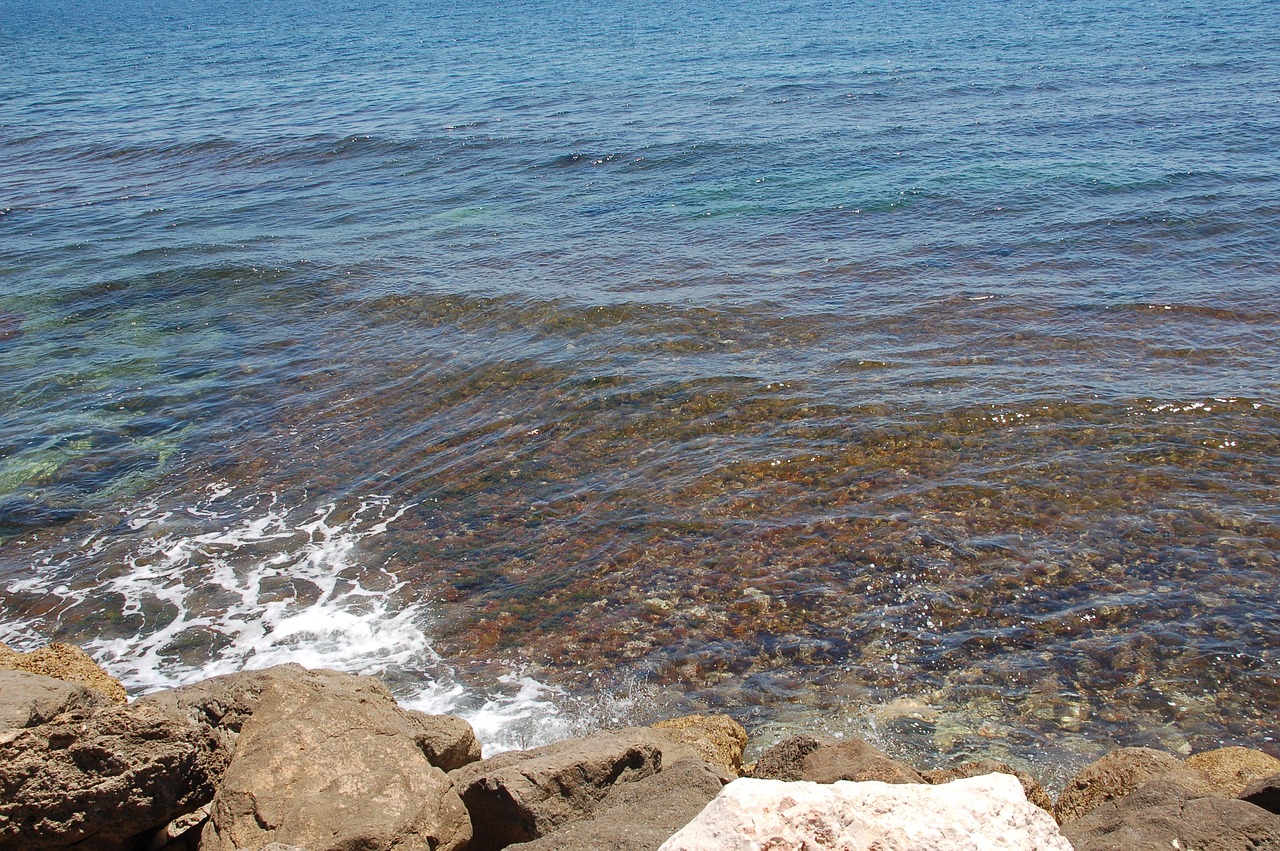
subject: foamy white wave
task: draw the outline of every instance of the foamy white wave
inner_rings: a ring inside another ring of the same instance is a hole
[[[84,647],[134,694],[186,684],[217,675],[287,663],[370,674],[395,671],[402,704],[425,711],[461,715],[473,724],[487,754],[542,744],[572,735],[585,723],[580,715],[562,712],[563,694],[526,675],[506,674],[485,685],[465,684],[429,644],[429,606],[388,569],[369,564],[362,542],[387,532],[413,505],[393,507],[388,496],[363,497],[352,512],[340,512],[335,504],[310,507],[287,505],[275,495],[232,502],[232,488],[217,483],[199,504],[173,511],[146,506],[124,521],[139,536],[124,557],[106,555],[106,536],[91,536],[78,548],[77,565],[91,556],[113,563],[87,582],[82,568],[47,563],[28,577],[8,584],[9,593],[54,594],[63,599],[53,612],[90,622],[106,600],[120,601],[120,614],[143,625],[131,635],[87,641]],[[8,622],[2,631],[9,640],[23,646],[49,630],[34,622]]]

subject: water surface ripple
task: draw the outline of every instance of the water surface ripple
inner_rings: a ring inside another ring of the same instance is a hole
[[[1277,753],[1280,391],[1280,6],[1251,2],[784,2],[598,4],[234,1],[161,6],[128,0],[0,3],[0,638],[23,646],[45,636],[82,642],[135,692],[282,659],[385,673],[414,705],[468,713],[494,748],[681,709],[729,710],[758,731],[827,727],[954,759],[992,755],[1026,763],[1125,743],[1183,750],[1237,742]]]

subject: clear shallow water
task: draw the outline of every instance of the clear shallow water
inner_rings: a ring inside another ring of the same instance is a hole
[[[796,726],[873,733],[894,747],[953,758],[985,753],[1033,762],[1121,743],[1189,749],[1227,741],[1275,749],[1278,511],[1280,304],[1280,12],[1273,4],[771,3],[581,7],[547,4],[35,4],[0,0],[0,612],[1,638],[22,644],[44,635],[83,642],[135,692],[280,659],[387,673],[407,701],[469,714],[496,748],[676,709],[726,709],[767,736]]]

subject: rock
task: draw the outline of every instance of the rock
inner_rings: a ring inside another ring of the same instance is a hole
[[[1148,748],[1121,748],[1082,768],[1067,784],[1059,796],[1055,806],[1055,814],[1061,824],[1081,817],[1102,803],[1123,798],[1145,783],[1159,777],[1170,775],[1178,779],[1182,784],[1208,792],[1208,787],[1201,775],[1185,766],[1181,760],[1169,753]]]
[[[770,748],[757,760],[752,771],[752,776],[758,779],[771,779],[792,781],[802,779],[804,758],[822,747],[836,745],[836,740],[824,737],[817,737],[809,735],[797,735],[781,741]]]
[[[448,776],[431,762],[420,740],[429,739],[422,717],[400,709],[383,684],[371,678],[286,666],[226,677],[156,698],[158,702],[214,719],[228,731],[237,730],[234,755],[220,785],[200,841],[200,851],[230,851],[277,842],[322,851],[370,851],[395,848],[399,851],[447,851],[465,846],[472,835],[467,813]]]
[[[981,760],[961,764],[952,768],[929,771],[922,774],[928,783],[937,785],[951,782],[955,780],[995,773],[1007,774],[1016,777],[1022,786],[1027,799],[1032,803],[1051,814],[1054,812],[1052,799],[1039,783],[1029,775],[1001,762],[990,760]]]
[[[24,671],[0,669],[0,735],[7,730],[25,728],[45,723],[68,711],[86,714],[95,708],[109,703],[105,695],[82,685]]]
[[[889,783],[925,783],[924,778],[910,767],[891,758],[863,740],[856,738],[840,740],[809,736],[796,736],[779,743],[764,753],[758,761],[753,774],[754,778],[793,781],[802,780],[820,783],[831,783],[839,780],[850,781],[877,781]]]
[[[1280,772],[1280,760],[1258,750],[1237,746],[1221,748],[1191,755],[1183,764],[1201,773],[1215,790],[1228,797],[1236,797],[1252,782]]]
[[[1276,814],[1280,814],[1280,772],[1253,782],[1238,795],[1239,799],[1253,804]]]
[[[462,718],[446,715],[435,715],[414,711],[407,711],[408,716],[415,721],[419,728],[413,736],[431,764],[447,772],[481,760],[481,746],[470,724]]]
[[[431,763],[446,772],[480,759],[480,746],[471,727],[465,720],[451,716],[435,715],[401,709],[385,684],[375,678],[324,670],[309,670],[293,663],[270,668],[220,676],[191,685],[145,696],[138,701],[183,714],[195,721],[208,724],[222,733],[228,747],[232,746],[242,727],[258,710],[265,698],[272,707],[293,702],[329,701],[369,707],[388,723],[395,717],[403,735],[413,739]]]
[[[63,847],[79,842],[101,849],[158,826],[209,801],[227,762],[211,730],[151,707],[107,705],[84,718],[69,714],[36,726],[0,735],[0,849],[37,849]]]
[[[1126,797],[1101,803],[1089,813],[1062,826],[1062,831],[1077,851],[1145,851],[1149,849],[1184,849],[1198,851],[1255,851],[1280,847],[1280,817],[1250,803],[1205,794],[1202,782],[1186,782],[1186,777],[1165,775],[1141,786]]]
[[[692,715],[658,722],[651,727],[660,731],[675,741],[692,746],[707,762],[720,768],[736,777],[741,773],[743,753],[747,740],[747,733],[742,726],[727,715]]]
[[[20,670],[86,686],[103,693],[112,701],[119,704],[127,703],[127,694],[120,682],[108,674],[81,649],[70,644],[55,643],[28,653],[20,653],[0,643],[0,669]]]
[[[1016,778],[1003,774],[993,774],[935,786],[842,781],[829,784],[743,779],[731,783],[694,820],[660,846],[660,851],[735,851],[764,847],[773,851],[954,851],[978,849],[993,851],[1072,851],[1051,816],[1027,801]]]
[[[583,738],[556,743],[527,751],[504,753],[450,773],[471,815],[475,835],[470,851],[495,851],[517,842],[529,842],[550,834],[570,822],[591,816],[616,786],[634,783],[658,773],[665,764],[663,749],[674,745],[659,732],[643,728],[629,728],[618,731],[599,732]]]
[[[146,847],[148,851],[197,851],[201,829],[208,819],[212,807],[208,803],[198,809],[180,816],[155,831],[149,839]]]
[[[615,784],[591,816],[583,820],[572,822],[540,839],[507,847],[512,851],[652,851],[696,816],[723,788],[725,780],[722,773],[709,765],[693,761],[681,761],[674,766],[632,783]]]

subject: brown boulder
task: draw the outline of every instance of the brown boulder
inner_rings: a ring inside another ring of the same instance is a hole
[[[1232,746],[1194,754],[1186,759],[1184,764],[1202,774],[1214,790],[1228,797],[1236,797],[1252,782],[1280,772],[1280,760],[1260,751],[1244,747]]]
[[[1027,773],[1019,771],[1004,763],[992,760],[981,760],[961,764],[954,767],[924,772],[923,776],[927,782],[935,785],[947,783],[955,780],[995,773],[1007,774],[1016,777],[1021,784],[1028,800],[1053,815],[1054,810],[1052,799],[1039,783]]]
[[[1204,793],[1204,784],[1195,780],[1187,782],[1187,776],[1166,774],[1137,788],[1125,797],[1102,802],[1086,815],[1062,825],[1062,833],[1078,851],[1152,851],[1178,848],[1197,851],[1252,851],[1280,848],[1280,817],[1251,804]]]
[[[747,740],[747,733],[740,724],[727,715],[690,715],[658,722],[652,725],[652,729],[660,731],[674,741],[688,745],[695,749],[705,761],[735,776],[741,774],[743,753]]]
[[[592,814],[585,819],[569,823],[549,835],[531,842],[508,846],[509,850],[530,851],[653,851],[696,816],[720,791],[728,778],[713,766],[695,761],[681,761],[671,767],[632,783],[615,784]]]
[[[472,835],[466,811],[445,772],[430,763],[424,743],[429,737],[422,716],[401,710],[383,684],[370,678],[284,666],[205,683],[191,691],[159,697],[160,701],[219,721],[229,730],[238,729],[233,757],[213,801],[210,819],[201,836],[200,851],[258,848],[272,842],[303,846],[314,851],[371,851],[394,848],[398,851],[447,851],[465,846]]]
[[[25,728],[48,722],[67,712],[86,714],[95,708],[107,704],[108,700],[102,693],[79,684],[18,670],[0,670],[0,735],[6,730]]]
[[[759,779],[772,779],[790,781],[802,780],[820,783],[831,783],[839,780],[856,781],[877,781],[889,783],[926,783],[925,779],[911,767],[893,759],[862,739],[854,738],[840,740],[803,735],[793,737],[777,744],[764,753],[757,762],[752,776]]]
[[[1055,814],[1059,822],[1063,824],[1083,816],[1103,803],[1124,798],[1140,786],[1154,779],[1169,776],[1178,780],[1182,785],[1208,793],[1209,788],[1200,774],[1186,767],[1181,760],[1169,753],[1148,748],[1121,748],[1082,768],[1067,784],[1059,796],[1055,806]]]
[[[144,696],[137,702],[155,705],[169,711],[182,713],[194,721],[208,724],[221,732],[230,748],[243,726],[267,700],[270,706],[326,701],[368,707],[387,722],[394,717],[401,734],[411,737],[433,765],[447,771],[480,759],[480,746],[471,727],[465,720],[451,716],[435,715],[401,709],[385,684],[375,678],[325,670],[310,670],[296,664],[287,664],[265,669],[246,671],[213,678],[187,686]]]
[[[599,732],[583,738],[557,743],[527,751],[505,753],[450,773],[470,813],[475,834],[470,851],[495,851],[517,842],[529,842],[551,834],[566,824],[591,816],[614,789],[656,774],[667,764],[678,761],[664,759],[664,749],[675,750],[685,746],[675,744],[658,732],[644,728],[629,728],[618,731]]]
[[[225,768],[225,757],[210,729],[150,707],[108,705],[85,717],[68,714],[46,723],[0,735],[0,850],[60,848],[81,842],[87,847],[107,848],[139,833],[157,828],[180,814],[194,810],[213,796],[215,784]]]
[[[127,695],[123,686],[94,662],[84,651],[73,645],[62,643],[54,643],[27,653],[18,652],[4,644],[0,644],[0,670],[20,670],[86,686],[103,693],[112,701],[118,704],[127,704]]]
[[[411,710],[406,713],[416,727],[412,734],[414,739],[431,764],[446,772],[459,768],[481,759],[481,746],[470,724],[462,718],[446,715],[434,715]]]

